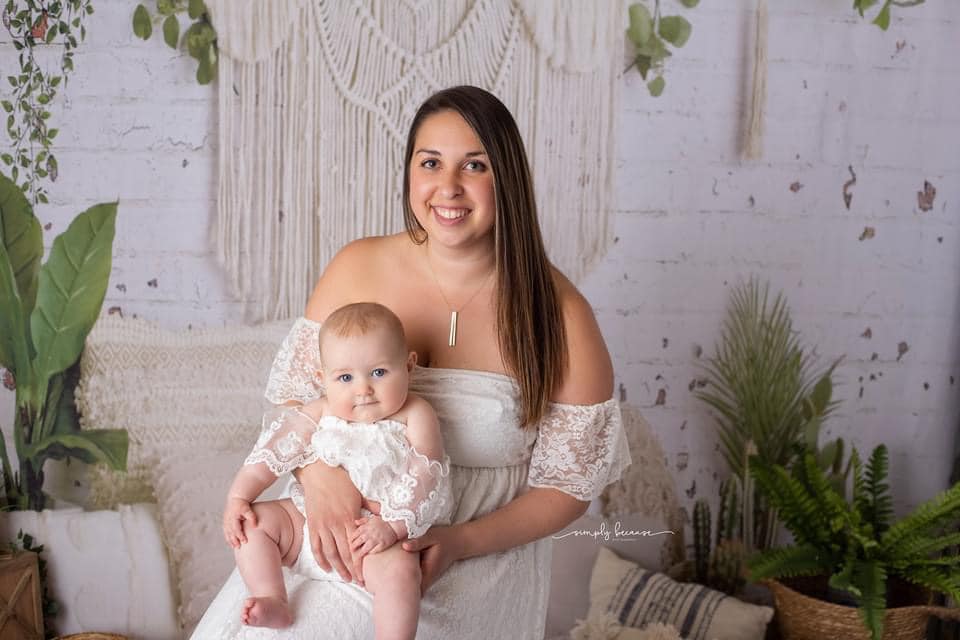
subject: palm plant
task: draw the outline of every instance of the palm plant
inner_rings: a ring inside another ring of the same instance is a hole
[[[16,384],[16,406],[13,434],[20,471],[15,473],[6,450],[5,438],[0,433],[0,460],[4,492],[0,508],[43,510],[47,497],[43,490],[45,462],[50,459],[75,458],[88,463],[103,462],[118,470],[125,470],[129,435],[124,429],[80,430],[73,398],[73,374],[87,335],[98,317],[105,294],[110,270],[117,203],[97,205],[78,215],[64,232],[54,240],[47,262],[41,266],[43,247],[41,226],[18,185],[0,174],[0,365],[12,373]]]
[[[821,425],[838,403],[832,400],[832,374],[840,359],[823,368],[817,368],[815,357],[801,346],[784,297],[780,293],[769,305],[769,284],[760,285],[754,277],[734,288],[716,354],[703,366],[707,387],[694,394],[713,408],[717,422],[722,454],[732,473],[744,487],[749,483],[748,450],[754,446],[760,459],[789,467],[794,458],[796,444],[805,443],[811,449],[816,449]],[[776,512],[769,508],[763,496],[756,493],[753,501],[755,513],[745,515],[750,528],[743,531],[743,540],[748,548],[768,548],[773,544],[777,526]],[[845,480],[843,441],[839,438],[826,445],[818,455],[822,466],[829,469],[839,485]]]
[[[751,579],[758,580],[801,576],[828,575],[830,587],[848,592],[856,599],[863,623],[875,640],[881,639],[886,608],[888,578],[893,576],[960,600],[960,556],[942,553],[960,542],[960,532],[943,532],[960,521],[960,483],[927,502],[903,519],[893,523],[893,510],[887,482],[888,454],[885,445],[874,449],[864,468],[855,449],[852,453],[853,486],[851,502],[832,485],[812,454],[807,451],[790,470],[757,458],[751,459],[752,473],[759,487],[778,511],[786,527],[793,535],[796,544],[759,553],[748,561]]]

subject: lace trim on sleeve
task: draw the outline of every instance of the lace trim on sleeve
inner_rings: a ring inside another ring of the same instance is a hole
[[[320,367],[320,359],[318,339],[321,324],[301,316],[296,321],[282,343],[273,363],[264,395],[268,401],[274,404],[283,404],[292,400],[305,404],[323,395],[323,389],[316,376],[316,372]]]
[[[316,424],[307,416],[295,408],[289,408],[278,411],[267,412],[263,420],[263,429],[253,450],[244,461],[245,465],[265,463],[272,473],[278,476],[316,461],[319,457],[312,445],[312,437],[317,428]]]
[[[532,487],[545,487],[558,489],[580,500],[588,501],[600,495],[605,486],[617,480],[631,462],[629,450],[618,404],[612,399],[600,404],[582,405],[552,404],[538,427],[538,437],[533,451],[528,474],[528,484]]]
[[[449,459],[445,454],[442,461],[428,459],[411,446],[408,451],[406,470],[394,479],[392,483],[386,488],[384,497],[381,502],[381,519],[388,521],[404,521],[408,534],[408,538],[416,538],[421,536],[433,525],[449,514],[452,508],[452,495],[450,485]]]

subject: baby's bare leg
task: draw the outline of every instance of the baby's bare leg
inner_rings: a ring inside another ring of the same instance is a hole
[[[420,606],[420,587],[421,581],[420,554],[404,551],[398,542],[384,551],[366,555],[363,559],[362,569],[366,587],[373,595],[373,617],[376,640],[411,640],[415,639]]]
[[[245,625],[280,628],[292,625],[292,616],[288,604],[281,566],[290,566],[297,558],[301,545],[303,517],[288,499],[254,503],[253,509],[257,517],[257,526],[244,530],[248,541],[235,550],[236,562],[240,573],[251,595],[244,603],[241,618]]]

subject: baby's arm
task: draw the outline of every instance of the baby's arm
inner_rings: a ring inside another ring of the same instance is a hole
[[[432,407],[427,401],[411,393],[405,410],[407,419],[405,433],[409,442],[417,452],[432,460],[441,460],[444,454],[441,434],[438,420],[435,412]]]
[[[254,527],[257,523],[257,518],[250,504],[276,480],[276,476],[272,473],[266,464],[261,462],[254,464],[245,464],[237,473],[228,492],[223,519],[223,529],[226,541],[232,548],[239,548],[241,544],[247,542],[244,526],[244,521],[248,522]]]

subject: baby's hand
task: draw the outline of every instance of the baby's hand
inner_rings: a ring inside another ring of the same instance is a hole
[[[351,550],[357,559],[361,558],[370,553],[376,553],[387,549],[398,541],[398,535],[390,525],[377,515],[355,519],[356,528],[351,539]]]
[[[226,541],[233,548],[239,548],[242,543],[246,543],[247,539],[244,529],[244,521],[255,527],[257,523],[257,518],[249,501],[230,496],[227,500],[223,516],[223,530]]]

